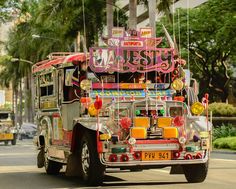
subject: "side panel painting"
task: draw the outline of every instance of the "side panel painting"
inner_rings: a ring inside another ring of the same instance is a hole
[[[62,123],[61,116],[60,118],[59,114],[54,114],[53,117],[53,139],[56,140],[63,140],[63,136]]]

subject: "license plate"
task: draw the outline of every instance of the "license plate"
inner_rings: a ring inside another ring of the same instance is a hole
[[[13,139],[13,134],[11,133],[5,133],[7,134],[3,133],[5,134],[0,134],[0,140],[9,140]]]
[[[151,151],[149,152],[142,152],[142,160],[145,161],[160,160],[170,160],[171,158],[171,152],[169,151]]]

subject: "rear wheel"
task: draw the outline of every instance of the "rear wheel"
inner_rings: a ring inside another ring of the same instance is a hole
[[[105,166],[101,164],[100,159],[99,161],[96,145],[97,147],[95,139],[97,139],[88,133],[86,131],[82,137],[79,150],[79,164],[80,174],[85,182],[90,185],[99,185],[102,183],[104,175],[105,170]]]
[[[12,141],[11,142],[12,145],[16,145],[16,143],[17,135],[15,134],[12,136],[14,137]]]
[[[4,141],[4,143],[7,147],[9,141]]]
[[[198,183],[203,182],[206,178],[208,170],[208,162],[201,164],[184,165],[183,164],[183,169],[185,176],[185,177],[189,183]]]

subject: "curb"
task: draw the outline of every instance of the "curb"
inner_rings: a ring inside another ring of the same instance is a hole
[[[232,151],[222,150],[214,150],[210,153],[224,154],[235,154],[236,156],[236,151]]]

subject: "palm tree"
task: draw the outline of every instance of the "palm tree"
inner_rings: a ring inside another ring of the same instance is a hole
[[[9,88],[11,86],[13,90],[13,95],[12,110],[14,111],[15,117],[15,123],[18,123],[18,96],[19,92],[18,88],[19,84],[21,81],[21,76],[19,72],[19,65],[20,64],[11,62],[11,57],[7,56],[2,56],[0,59],[0,68],[1,66],[0,75],[0,85],[3,87]],[[21,123],[21,119],[20,117],[20,121]]]

